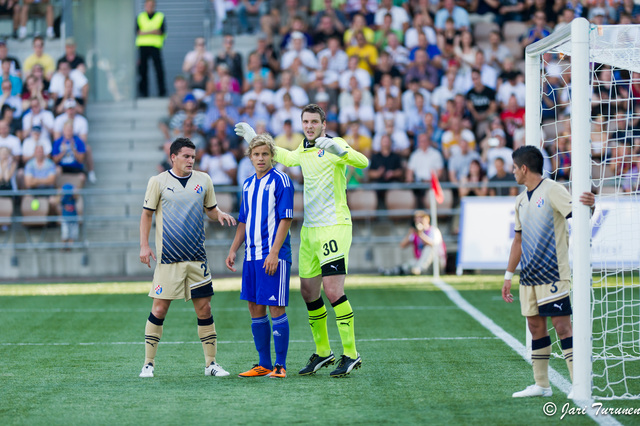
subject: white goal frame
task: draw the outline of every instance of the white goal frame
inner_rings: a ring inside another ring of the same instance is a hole
[[[590,115],[591,95],[589,78],[590,68],[589,36],[590,24],[585,18],[578,18],[560,30],[526,48],[525,53],[526,104],[525,123],[527,144],[542,147],[540,95],[542,64],[541,55],[550,49],[570,42],[571,62],[571,106],[572,160],[571,167],[572,202],[573,298],[573,396],[575,400],[590,400],[592,396],[592,369],[591,358],[592,354],[591,281],[591,238],[590,209],[579,201],[580,194],[591,190],[591,172]]]

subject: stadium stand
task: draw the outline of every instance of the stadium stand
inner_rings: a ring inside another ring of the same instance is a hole
[[[136,239],[141,192],[149,176],[157,172],[158,164],[166,160],[161,147],[186,130],[181,126],[186,117],[191,119],[203,148],[214,138],[221,142],[221,152],[209,157],[207,171],[215,171],[231,158],[240,176],[243,145],[232,131],[234,122],[245,119],[258,131],[283,136],[286,121],[291,119],[292,132],[299,135],[299,108],[309,102],[321,102],[326,109],[328,126],[331,135],[358,135],[347,140],[371,158],[379,152],[382,136],[391,136],[393,152],[401,157],[402,177],[394,177],[385,196],[390,214],[407,215],[417,206],[414,189],[397,188],[407,180],[407,163],[421,133],[430,135],[430,147],[442,154],[460,148],[450,129],[460,123],[466,135],[473,134],[476,152],[482,153],[493,138],[491,123],[498,120],[506,132],[506,147],[515,148],[524,140],[518,120],[501,118],[506,102],[495,113],[476,121],[467,107],[477,52],[481,50],[486,54],[480,71],[485,90],[473,100],[496,100],[496,93],[513,83],[515,96],[520,96],[523,64],[522,38],[532,26],[536,5],[527,3],[521,21],[507,21],[500,25],[484,19],[467,22],[458,18],[438,29],[435,16],[445,14],[445,2],[428,6],[419,1],[394,2],[392,21],[383,26],[384,14],[361,8],[359,1],[346,1],[340,10],[347,22],[325,21],[321,32],[313,23],[320,20],[325,4],[303,0],[264,2],[271,10],[250,11],[247,25],[240,25],[238,10],[226,10],[226,16],[208,16],[213,10],[224,11],[224,0],[189,1],[181,5],[158,1],[158,9],[166,11],[180,29],[184,20],[193,21],[196,7],[205,4],[203,18],[217,23],[212,36],[204,38],[206,67],[200,69],[196,78],[181,69],[184,57],[197,55],[198,49],[192,50],[195,37],[166,49],[176,64],[166,81],[176,81],[170,99],[150,99],[97,104],[80,96],[75,102],[83,102],[90,130],[87,138],[89,157],[98,180],[94,183],[79,182],[85,174],[61,174],[56,183],[56,190],[66,183],[85,188],[80,203],[85,216],[106,218],[99,225],[85,220],[85,238],[107,245],[131,246]],[[369,172],[351,175],[347,198],[355,219],[366,218],[371,229],[362,234],[383,235],[389,224],[376,224],[376,187],[367,187]],[[459,204],[455,183],[448,181],[448,164],[445,160],[442,183],[445,201],[438,206],[448,251],[456,253],[455,217]],[[28,115],[32,97],[58,117],[65,107],[56,109],[46,90],[38,85],[44,71],[36,66],[34,74],[22,74],[24,115]],[[12,207],[12,198],[0,197],[0,217],[9,218],[16,213],[42,218],[43,201],[35,211],[25,199]],[[243,182],[233,174],[225,186],[217,186],[219,205],[231,211],[237,203],[237,185]],[[8,56],[24,60],[31,51],[30,39],[20,43],[0,43],[0,56],[8,46]],[[61,57],[66,45],[76,48],[72,41],[46,40],[44,51],[55,58]],[[547,20],[549,28],[565,25],[562,10],[568,3],[560,0]],[[640,21],[640,11],[616,10],[620,20]],[[430,208],[430,182],[423,180],[424,196],[421,205]],[[380,35],[394,34],[400,44],[387,45]],[[289,135],[280,138],[288,149],[295,148],[296,142]],[[550,126],[545,128],[545,140],[551,140],[559,130]],[[301,217],[302,193],[296,192],[295,211]],[[286,169],[294,182],[301,183],[299,171]],[[11,133],[25,139],[21,126],[12,126]],[[497,30],[504,41],[491,47]],[[561,81],[555,91],[560,94],[569,89]],[[58,209],[52,205],[50,220],[55,223]],[[485,171],[492,166],[483,158],[482,166]],[[616,174],[616,167],[608,167],[607,173]],[[412,19],[419,15],[417,29]],[[195,110],[183,107],[195,103]],[[337,52],[321,46],[337,47]],[[20,169],[16,181],[21,185]],[[548,157],[553,147],[547,144]],[[579,12],[586,17],[588,8]],[[132,266],[127,272],[140,271]]]

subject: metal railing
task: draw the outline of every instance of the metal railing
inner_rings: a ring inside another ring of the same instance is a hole
[[[80,228],[79,240],[72,243],[63,243],[59,241],[36,241],[35,234],[46,233],[47,227],[54,227],[67,217],[58,215],[22,216],[20,210],[20,201],[23,196],[44,197],[61,194],[60,189],[0,191],[0,197],[13,197],[13,211],[11,216],[0,217],[0,250],[20,251],[37,249],[41,250],[67,248],[79,249],[102,248],[129,248],[139,246],[138,237],[119,242],[116,238],[95,240],[90,237],[90,231],[101,229],[117,224],[121,225],[118,229],[136,230],[139,223],[142,201],[146,188],[141,188],[97,189],[90,188],[78,189],[73,192],[83,198],[83,207],[78,217]],[[353,244],[362,244],[398,243],[402,237],[392,236],[376,235],[373,228],[375,224],[408,219],[414,214],[415,208],[398,208],[374,209],[351,209],[351,215],[357,227],[365,226],[363,236],[354,236]],[[349,192],[387,190],[423,190],[427,193],[431,188],[431,184],[411,183],[390,183],[386,184],[364,184],[347,187]],[[113,202],[100,201],[101,198],[116,195],[123,198],[133,195],[140,197],[139,209],[134,207],[135,203],[126,201],[122,203],[122,214],[102,214],[88,213],[102,207],[113,206]],[[446,208],[437,207],[438,216],[446,222],[459,216],[460,210],[455,201]],[[228,238],[207,238],[206,246],[230,246],[234,236],[229,234]],[[227,193],[237,195],[241,190],[241,186],[219,186],[215,189],[218,194]],[[294,218],[297,227],[301,226],[303,213],[301,209],[295,207]],[[497,182],[486,185],[491,188],[514,187],[513,183]],[[444,190],[455,190],[461,186],[444,181],[441,185]],[[455,243],[455,239],[443,232],[447,241]],[[20,233],[24,233],[25,239],[18,238]],[[302,191],[302,187],[298,186],[295,191]],[[47,225],[34,227],[33,224],[43,224]],[[297,244],[297,238],[293,238],[292,243]]]

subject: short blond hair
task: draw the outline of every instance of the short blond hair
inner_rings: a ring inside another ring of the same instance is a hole
[[[261,146],[266,146],[268,147],[272,157],[275,157],[275,143],[273,139],[269,134],[264,133],[255,136],[251,141],[247,150],[246,155],[250,157],[254,148]]]

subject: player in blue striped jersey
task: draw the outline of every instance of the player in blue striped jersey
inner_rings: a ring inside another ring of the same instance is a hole
[[[511,395],[517,397],[552,396],[548,373],[551,342],[547,326],[549,316],[558,336],[571,377],[573,372],[572,356],[573,357],[570,292],[571,276],[568,253],[569,239],[567,221],[572,212],[571,195],[563,186],[554,181],[542,177],[544,159],[539,149],[533,146],[522,146],[512,153],[516,181],[527,189],[516,198],[515,219],[515,235],[512,245],[501,295],[507,303],[512,303],[511,280],[517,265],[521,264],[519,292],[522,315],[527,318],[528,327],[532,335],[532,362],[535,384]],[[593,207],[595,203],[594,194],[585,192],[578,197],[582,204]]]
[[[217,339],[210,301],[213,294],[212,280],[206,257],[205,246],[205,216],[222,224],[235,225],[235,219],[218,208],[211,179],[207,174],[193,170],[196,154],[195,144],[187,138],[178,138],[171,144],[170,153],[172,168],[149,179],[140,222],[140,261],[150,267],[150,259],[157,260],[152,287],[148,295],[153,298],[152,308],[145,327],[145,362],[139,377],[153,377],[156,353],[163,331],[163,323],[172,301],[181,298],[192,300],[198,320],[198,334],[201,340],[205,357],[205,376],[225,376],[230,374],[216,363]],[[156,219],[156,257],[149,245],[149,238],[154,212]]]
[[[290,228],[293,215],[293,201],[294,189],[291,181],[287,175],[273,168],[273,158],[275,154],[275,145],[270,135],[262,134],[254,137],[249,144],[248,155],[257,173],[244,181],[237,231],[225,264],[233,273],[237,249],[245,242],[245,255],[243,265],[241,299],[247,300],[252,322],[252,333],[259,356],[259,363],[249,370],[238,375],[242,377],[258,377],[268,375],[273,378],[286,378],[286,361],[289,339],[289,322],[284,308],[288,305],[291,264]],[[275,365],[272,365],[270,348],[271,330],[266,311],[268,305],[273,325],[274,346],[276,354]]]

